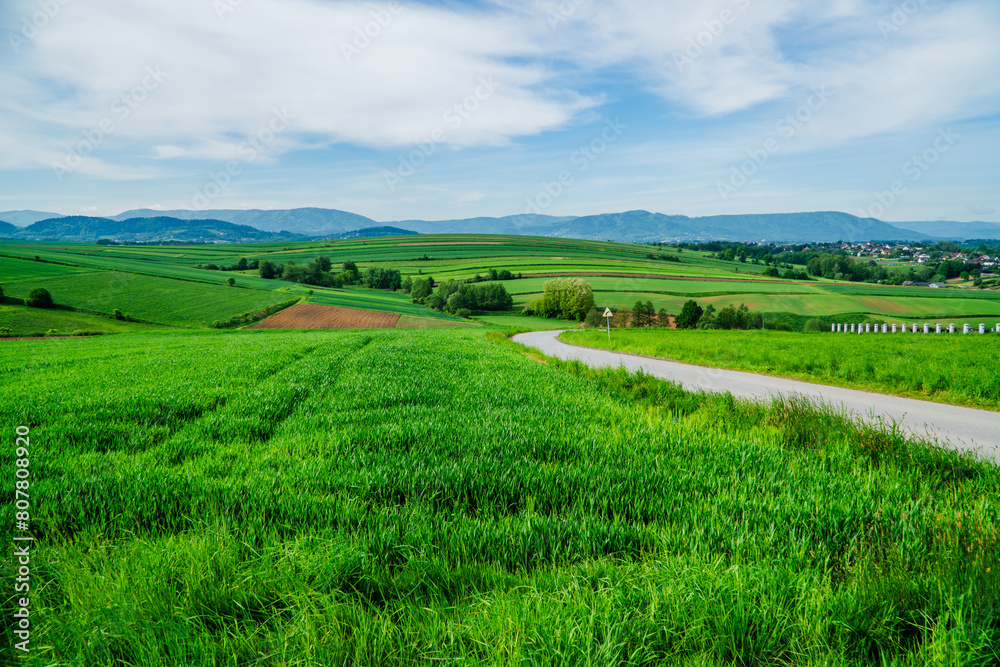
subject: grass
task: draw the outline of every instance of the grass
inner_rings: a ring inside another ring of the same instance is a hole
[[[984,299],[940,299],[921,297],[894,297],[821,294],[774,294],[744,293],[704,297],[696,296],[670,296],[649,292],[597,292],[594,297],[599,307],[630,308],[638,301],[651,301],[657,310],[663,308],[672,313],[678,313],[684,302],[693,297],[703,308],[710,304],[718,310],[728,306],[746,305],[753,310],[788,313],[806,316],[832,316],[843,313],[864,313],[884,317],[936,319],[977,316],[1000,319],[1000,301]],[[522,306],[539,297],[541,293],[516,295],[514,304]]]
[[[42,279],[84,273],[91,271],[91,269],[46,263],[0,256],[0,285],[7,285],[13,282]]]
[[[9,328],[14,336],[37,336],[44,335],[51,330],[57,330],[60,335],[70,335],[81,332],[94,333],[117,333],[148,330],[159,328],[154,325],[119,321],[96,315],[57,309],[41,309],[18,305],[0,305],[0,328]]]
[[[0,346],[0,430],[31,426],[32,652],[25,665],[376,665],[449,664],[738,665],[994,665],[1000,657],[998,541],[1000,469],[958,454],[907,441],[891,430],[853,426],[831,413],[783,401],[764,406],[720,396],[689,394],[659,380],[528,355],[495,332],[440,330],[363,332],[188,332],[125,334],[111,338],[23,342]],[[0,573],[8,609],[15,570]],[[14,662],[7,624],[0,662]],[[14,490],[5,484],[0,494],[10,506]]]
[[[550,330],[572,328],[579,325],[579,323],[562,320],[512,314],[504,314],[500,315],[489,315],[475,316],[473,320],[496,326],[521,330]]]
[[[568,343],[664,358],[695,364],[794,378],[824,384],[849,387],[958,405],[1000,410],[1000,383],[996,363],[998,336],[960,335],[871,334],[862,336],[828,333],[807,334],[773,331],[718,331],[630,330],[615,329],[609,343],[604,332],[596,330],[564,333],[559,337]]]
[[[285,302],[293,301],[294,297],[279,292],[255,290],[168,279],[123,272],[93,272],[79,275],[15,283],[5,289],[5,295],[23,299],[35,287],[47,288],[56,304],[110,315],[116,309],[139,320],[181,327],[205,327],[248,311],[254,311]]]

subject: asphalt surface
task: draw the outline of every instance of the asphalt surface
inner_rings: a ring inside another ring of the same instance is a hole
[[[578,360],[592,366],[623,366],[632,371],[642,370],[651,375],[676,382],[688,390],[727,391],[738,397],[765,400],[779,395],[807,397],[813,401],[841,409],[864,421],[875,421],[880,418],[898,423],[900,428],[957,450],[974,452],[980,457],[1000,463],[1000,413],[811,383],[777,377],[704,367],[655,358],[570,345],[556,339],[562,331],[540,331],[515,335],[514,342],[538,349],[546,355],[568,360]]]

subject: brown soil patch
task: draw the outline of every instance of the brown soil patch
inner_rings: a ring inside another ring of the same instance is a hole
[[[250,327],[252,329],[350,329],[373,328],[395,328],[400,316],[398,314],[305,303],[297,305],[282,311]]]
[[[448,246],[461,245],[465,246],[480,245],[501,245],[501,242],[412,242],[408,243],[397,243],[395,247],[406,246]]]

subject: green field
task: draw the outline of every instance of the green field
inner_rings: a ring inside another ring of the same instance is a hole
[[[570,331],[559,336],[568,343],[664,358],[701,365],[760,373],[961,405],[1000,410],[1000,377],[997,360],[1000,349],[1000,335],[960,335],[868,334],[863,336],[825,332],[808,334],[774,331],[727,331],[631,330],[615,329],[610,342],[603,331]]]
[[[182,327],[206,327],[244,312],[252,311],[295,300],[293,296],[281,292],[246,289],[162,278],[123,272],[91,272],[78,275],[17,282],[4,287],[5,296],[25,298],[33,287],[47,288],[56,304],[109,315],[116,309],[139,320]]]
[[[30,426],[26,467],[30,472],[32,653],[14,658],[9,623],[0,650],[2,664],[159,666],[525,664],[634,665],[995,665],[1000,658],[998,539],[1000,468],[789,403],[760,406],[723,397],[686,394],[660,381],[533,358],[496,335],[470,329],[372,332],[170,332],[0,344],[0,423],[13,453],[15,427]],[[16,570],[5,566],[0,577],[9,607]],[[0,491],[6,507],[15,504],[12,483]],[[14,456],[4,466],[13,480]]]
[[[324,254],[336,265],[352,259],[362,271],[374,265],[399,269],[404,276],[433,276],[437,282],[487,276],[490,269],[510,271],[527,277],[502,282],[520,310],[541,294],[545,282],[555,275],[581,275],[593,288],[599,307],[630,308],[638,301],[651,301],[656,309],[676,313],[689,297],[719,308],[744,303],[758,311],[816,317],[859,312],[877,317],[936,319],[1000,316],[1000,292],[953,288],[927,289],[817,280],[797,281],[761,278],[765,266],[717,260],[706,253],[629,244],[542,237],[449,234],[271,244],[164,246],[104,246],[64,243],[0,243],[0,284],[6,284],[9,293],[29,289],[34,283],[91,272],[109,277],[108,271],[222,286],[233,276],[241,287],[305,296],[309,288],[315,292],[308,300],[318,304],[392,312],[415,317],[453,318],[412,303],[406,295],[347,288],[339,290],[298,286],[278,280],[263,280],[250,270],[242,273],[199,269],[195,265],[231,266],[241,258],[305,264]]]
[[[156,325],[119,321],[102,316],[59,309],[41,309],[18,305],[0,305],[0,328],[10,329],[13,336],[30,336],[43,335],[52,330],[57,330],[59,335],[70,335],[83,332],[92,333],[118,333],[132,331],[141,331],[160,328]]]

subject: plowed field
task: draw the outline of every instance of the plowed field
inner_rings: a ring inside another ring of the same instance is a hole
[[[395,328],[400,316],[399,314],[320,305],[307,303],[294,306],[278,313],[250,327],[254,329],[347,329],[370,328]]]

